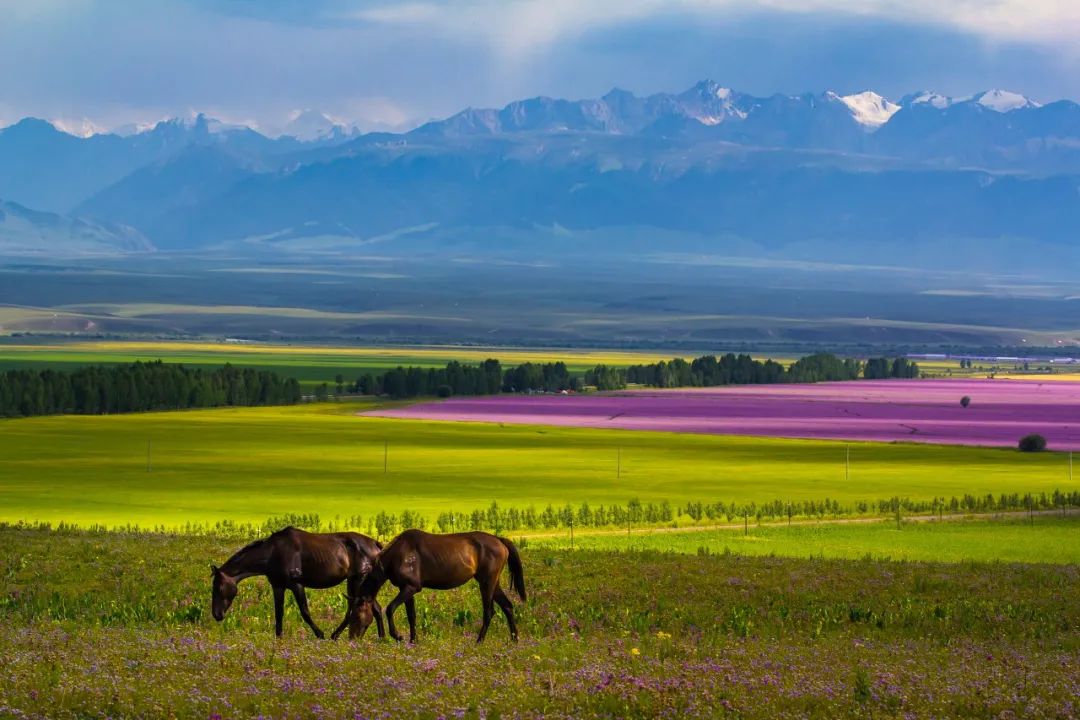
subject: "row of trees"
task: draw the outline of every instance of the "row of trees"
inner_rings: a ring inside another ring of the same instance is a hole
[[[430,395],[442,396],[495,394],[499,392],[558,392],[592,386],[600,390],[624,389],[630,383],[658,387],[706,387],[726,385],[801,383],[883,377],[918,377],[918,366],[904,358],[879,358],[863,363],[854,359],[843,359],[828,353],[815,354],[797,360],[787,368],[772,360],[759,361],[746,354],[729,353],[720,357],[709,355],[687,361],[681,358],[621,368],[598,365],[579,377],[572,376],[564,362],[525,363],[504,370],[498,360],[490,359],[477,366],[451,362],[444,368],[397,367],[380,375],[366,373],[347,389],[354,392],[403,398]],[[324,399],[329,388],[323,388],[317,399]]]
[[[398,367],[379,375],[369,373],[360,377],[349,389],[362,394],[383,395],[400,398],[434,395],[445,397],[453,395],[485,395],[503,392],[555,392],[581,388],[583,380],[571,376],[565,362],[537,363],[528,362],[504,370],[498,359],[489,359],[478,365],[465,365],[453,360],[443,368]]]
[[[750,520],[757,522],[866,516],[891,517],[913,514],[978,513],[1054,510],[1080,506],[1080,491],[1056,491],[1052,493],[944,496],[918,500],[897,496],[846,503],[828,498],[821,500],[774,500],[761,503],[717,502],[690,502],[675,508],[668,501],[644,503],[634,499],[626,503],[592,506],[586,501],[577,506],[567,503],[560,507],[550,504],[541,510],[531,506],[525,508],[505,507],[493,502],[485,508],[477,508],[469,512],[442,512],[432,521],[415,511],[407,510],[399,514],[380,512],[368,517],[356,515],[324,522],[318,514],[292,514],[274,517],[255,525],[222,521],[211,526],[190,524],[178,529],[180,533],[260,537],[290,525],[314,531],[358,530],[385,541],[404,529],[417,528],[440,532],[455,532],[478,530],[506,534],[515,532],[596,528],[659,527],[688,519],[700,523],[731,523]],[[166,528],[158,527],[155,532],[167,532]]]
[[[919,376],[919,369],[916,363],[900,357],[890,360],[884,357],[869,359],[865,364],[863,371],[864,379],[909,378],[915,378]]]
[[[710,355],[700,357],[689,362],[679,358],[651,364],[634,365],[624,370],[600,365],[587,372],[584,381],[600,390],[614,390],[623,388],[630,383],[660,387],[706,387],[732,385],[787,383],[805,383],[887,377],[908,378],[918,377],[918,365],[904,358],[877,358],[863,363],[854,359],[842,359],[829,353],[818,353],[797,360],[786,369],[780,364],[771,360],[759,361],[746,354],[737,355],[731,353],[718,357]]]
[[[230,366],[206,370],[156,362],[135,362],[129,365],[85,367],[68,372],[50,369],[38,370],[10,370],[0,374],[0,417],[15,417],[66,413],[85,414],[103,414],[225,406],[247,406],[297,403],[301,398],[300,386],[295,379],[281,377],[273,372]]]

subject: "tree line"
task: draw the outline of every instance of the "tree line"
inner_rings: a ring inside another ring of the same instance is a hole
[[[599,365],[585,374],[585,382],[601,390],[619,390],[632,383],[664,388],[675,387],[706,387],[734,385],[788,383],[807,383],[891,377],[915,378],[919,373],[918,365],[904,358],[874,358],[865,363],[849,358],[843,359],[828,353],[818,353],[801,358],[786,367],[772,360],[757,361],[749,355],[728,353],[722,356],[705,355],[689,362],[680,358],[649,364],[634,365],[624,369]]]
[[[402,398],[432,395],[447,397],[454,395],[488,395],[503,392],[554,392],[583,389],[581,377],[573,377],[564,362],[535,363],[529,362],[504,369],[498,359],[488,359],[478,365],[467,365],[453,360],[443,368],[398,367],[379,374],[368,373],[359,377],[349,390],[366,395],[385,395],[395,398]]]
[[[422,396],[485,395],[506,392],[546,392],[579,391],[589,386],[601,390],[617,390],[633,384],[665,388],[784,383],[806,383],[888,377],[918,378],[918,365],[904,358],[876,358],[864,363],[851,358],[843,359],[828,353],[819,353],[801,358],[786,368],[773,360],[755,360],[750,355],[729,353],[721,356],[707,355],[690,361],[680,358],[621,368],[598,365],[580,376],[572,375],[564,362],[535,363],[529,362],[504,369],[497,359],[489,359],[478,365],[467,365],[453,360],[443,368],[398,367],[380,374],[366,373],[346,388],[351,392],[369,395],[386,395],[397,399]],[[330,386],[325,384],[316,389],[316,399],[325,399],[330,393]],[[339,380],[338,388],[346,389]]]
[[[226,366],[214,369],[194,369],[179,365],[155,361],[113,366],[89,366],[70,371],[50,370],[10,370],[0,373],[0,417],[13,417],[55,414],[104,414],[226,406],[247,406],[292,404],[301,401],[301,389],[296,379],[280,377],[275,372]]]

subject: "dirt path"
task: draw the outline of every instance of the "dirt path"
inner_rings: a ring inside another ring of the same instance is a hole
[[[683,527],[646,527],[626,529],[594,529],[582,530],[575,528],[575,537],[614,535],[648,535],[652,534],[702,532],[717,530],[735,530],[744,528],[744,523],[731,523],[687,526]],[[917,523],[1001,519],[1019,519],[1029,516],[1028,511],[1011,511],[988,513],[953,513],[938,515],[918,515],[902,516],[902,523]],[[764,522],[759,525],[755,522],[754,527],[775,528],[815,525],[838,525],[895,522],[895,517],[880,517],[876,516],[821,519],[802,519],[789,522],[783,521]],[[555,531],[512,533],[513,538],[535,539],[568,537],[569,533],[568,527]],[[1040,510],[1030,514],[1036,516],[1080,516],[1080,508],[1067,508],[1063,510]]]

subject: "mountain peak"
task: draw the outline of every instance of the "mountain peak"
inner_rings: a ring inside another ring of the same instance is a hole
[[[853,117],[859,124],[871,130],[876,129],[885,124],[901,107],[901,106],[868,89],[867,91],[845,96],[839,96],[833,95],[847,106]]]
[[[1000,89],[992,89],[977,94],[971,97],[971,101],[996,112],[1008,112],[1019,109],[1038,108],[1040,104],[1020,94]]]
[[[952,98],[930,91],[924,90],[907,96],[901,100],[901,106],[927,105],[939,109],[943,109],[951,106],[954,102]]]
[[[314,141],[337,137],[344,137],[355,134],[355,128],[349,126],[346,122],[321,111],[307,108],[300,110],[296,110],[291,113],[287,123],[281,132],[281,136],[289,136],[301,141]]]

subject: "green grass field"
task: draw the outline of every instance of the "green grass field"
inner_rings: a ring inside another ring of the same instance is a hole
[[[255,522],[286,513],[317,513],[325,520],[409,509],[432,520],[443,510],[470,511],[495,501],[504,506],[625,503],[632,498],[656,502],[805,500],[871,501],[895,495],[928,500],[935,496],[1068,490],[1067,459],[1057,454],[1022,454],[1011,450],[904,444],[851,443],[851,477],[845,482],[845,443],[606,430],[411,421],[357,417],[364,403],[331,403],[278,408],[245,408],[134,415],[41,417],[0,422],[0,455],[4,458],[0,488],[0,519],[116,525],[168,526],[224,520]]]
[[[667,532],[576,534],[572,544],[575,549],[620,551],[624,550],[719,554],[730,553],[751,556],[824,557],[828,558],[958,562],[973,561],[1031,562],[1069,564],[1080,564],[1080,515],[1039,515],[1030,520],[1018,517],[956,521],[903,522],[900,527],[890,520],[844,524],[797,524],[790,527],[783,524],[756,526],[752,521],[744,534],[744,528]],[[529,539],[530,545],[566,549],[571,547],[570,534],[563,532],[559,536]]]

